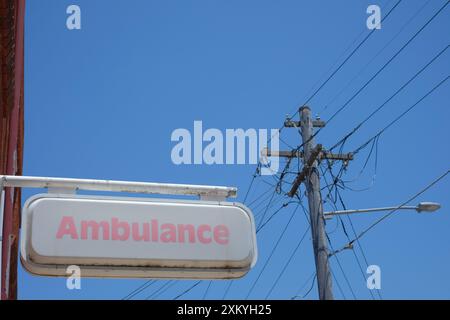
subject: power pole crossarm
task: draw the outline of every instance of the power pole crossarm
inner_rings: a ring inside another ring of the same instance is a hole
[[[295,158],[303,158],[303,152],[298,150],[286,151],[273,151],[266,148],[262,150],[262,156],[269,157]],[[324,159],[333,160],[342,160],[344,161],[353,160],[353,154],[351,153],[342,154],[338,153],[339,154],[332,153],[328,151],[321,151],[317,158],[320,160]]]
[[[286,120],[284,123],[284,126],[287,127],[301,127],[300,122],[298,122],[290,120]],[[313,127],[318,127],[320,128],[325,127],[326,123],[324,121],[317,119],[316,120],[312,120]]]
[[[265,157],[273,157],[292,158],[302,158],[303,156],[303,152],[297,150],[287,151],[273,151],[266,148],[265,148],[261,151],[261,155]]]

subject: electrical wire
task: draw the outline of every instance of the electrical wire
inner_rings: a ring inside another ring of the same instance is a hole
[[[212,282],[212,280],[210,280],[208,284],[207,289],[206,289],[204,294],[202,300],[206,300],[205,299],[211,286]]]
[[[173,298],[173,300],[177,300],[178,299],[184,295],[189,292],[197,286],[203,281],[199,280],[197,281],[191,286],[187,289]]]
[[[359,235],[349,242],[339,250],[334,251],[330,255],[336,256],[336,254],[344,250],[352,247],[353,243],[361,238],[377,225],[382,222],[396,212],[402,207],[408,204],[415,199],[427,191],[439,182],[449,174],[450,170],[447,171],[434,180],[429,184],[404,202],[377,220],[362,231]]]
[[[290,255],[288,260],[287,261],[284,265],[281,271],[278,275],[275,281],[268,292],[265,297],[265,299],[269,299],[268,298],[276,286],[294,257],[296,254],[305,237],[309,231],[311,226],[307,226],[309,227],[307,228],[298,242],[296,246]]]
[[[156,296],[159,293],[165,288],[169,286],[172,282],[172,286],[174,284],[173,280],[168,280],[170,281],[167,281],[158,289],[151,294],[146,297],[145,300],[149,300]]]
[[[355,294],[348,278],[345,272],[337,255],[334,255],[336,261],[347,285],[349,288],[352,295],[355,300],[357,300],[357,298]],[[328,234],[326,234],[327,239],[331,249],[332,249],[334,253],[334,249],[330,239],[328,236]],[[330,254],[329,257],[331,256]]]
[[[377,138],[389,128],[393,125],[408,113],[436,90],[447,81],[450,77],[450,75],[449,75],[438,83],[424,95],[412,105],[383,128],[368,140],[353,151],[353,154],[357,154],[359,152],[369,144],[375,139]]]
[[[128,300],[132,298],[146,289],[151,286],[157,281],[153,280],[147,280],[140,286],[121,299],[124,300]]]
[[[350,59],[361,47],[370,37],[375,31],[377,29],[373,28],[368,34],[355,48],[338,67],[319,87],[302,105],[305,105],[314,98],[319,91],[332,79],[335,75]],[[394,6],[387,12],[381,20],[381,22],[382,22],[389,17],[396,7],[400,4],[402,0],[398,0]],[[298,111],[293,115],[294,117],[298,112]]]
[[[352,252],[359,268],[361,274],[364,280],[366,280],[366,274],[365,274],[360,261],[355,251],[353,249]],[[338,215],[338,219],[341,224],[344,233],[348,240],[350,241],[350,237],[349,236],[344,223],[341,217],[339,216]],[[345,205],[338,189],[336,187],[336,192],[337,196],[339,199],[344,210],[346,210],[346,206]],[[366,268],[368,265],[367,259],[361,244],[358,241],[359,248],[366,263]],[[356,232],[350,217],[348,215],[347,217],[351,225],[353,231],[356,237]],[[332,172],[330,169],[330,173],[332,177],[332,178],[335,182],[336,183],[339,178],[334,177]],[[375,298],[371,290],[369,288],[369,292],[373,300]],[[381,294],[377,291],[380,298],[381,299],[382,299]],[[324,174],[323,176],[326,182],[326,178]],[[331,200],[334,201],[335,203],[335,200]]]
[[[350,59],[361,47],[369,38],[373,34],[376,29],[373,29],[355,48],[344,60],[318,88],[314,92],[302,105],[305,105],[318,94],[318,93],[342,68]],[[381,22],[382,22],[389,17],[391,13],[395,10],[402,0],[398,0],[394,5],[382,19]],[[283,124],[278,130],[277,135],[279,135],[284,128]],[[298,108],[295,113],[288,118],[294,118],[298,113]],[[275,136],[275,135],[272,135],[268,140],[268,145]],[[256,174],[258,171],[258,165],[255,172]],[[296,149],[298,150],[302,147],[298,147]],[[360,37],[358,36],[355,40]]]
[[[305,298],[312,290],[314,286],[316,275],[316,274],[314,271],[307,279],[304,283],[299,289],[296,294],[292,297],[291,296],[291,300],[296,300],[294,299],[301,296],[299,294],[302,289],[303,291],[303,289],[312,278],[313,280],[313,281],[310,287],[310,288],[305,295],[304,295],[300,298]]]
[[[358,130],[377,113],[381,110],[396,96],[404,89],[413,81],[425,70],[437,60],[442,54],[446,52],[450,45],[448,45],[441,50],[424,66],[418,71],[407,81],[398,89],[386,100],[372,112],[363,120],[348,133],[339,141],[332,146],[329,150],[333,150],[344,141],[346,140]]]
[[[274,247],[272,249],[267,260],[265,262],[255,281],[253,283],[248,293],[247,294],[245,299],[249,299],[248,298],[252,292],[256,285],[262,274],[266,268],[279,244],[284,236],[297,210],[298,206],[297,206],[295,210],[292,213],[282,232],[279,236]]]
[[[376,58],[401,34],[404,30],[417,16],[432,0],[427,0],[408,20],[398,31],[374,56],[365,64],[363,68],[361,68],[355,76],[353,76],[351,80],[329,101],[317,114],[322,114],[337,98],[341,96],[344,91],[359,77]]]
[[[327,122],[328,124],[341,112],[348,106],[350,102],[354,100],[380,73],[408,46],[435,18],[442,12],[444,8],[448,5],[449,1],[445,1],[445,4],[436,12],[434,14],[403,46],[375,73],[359,90],[355,93],[329,118]],[[321,131],[319,129],[317,133]]]

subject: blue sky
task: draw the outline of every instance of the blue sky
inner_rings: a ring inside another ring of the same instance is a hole
[[[192,129],[194,120],[202,120],[204,128],[280,128],[286,114],[292,114],[369,31],[366,26],[368,4],[379,4],[385,14],[397,1],[349,0],[345,1],[187,0],[146,1],[28,0],[26,7],[25,50],[25,130],[24,175],[164,182],[236,186],[239,190],[238,200],[243,202],[255,165],[174,165],[169,157],[174,143],[170,141],[171,132],[178,128]],[[340,190],[347,209],[399,205],[449,168],[450,152],[448,147],[450,108],[450,90],[447,82],[379,137],[377,158],[373,153],[362,175],[358,176],[368,153],[367,147],[349,165],[343,180],[358,179],[346,185],[354,189],[370,188],[364,191]],[[450,299],[450,278],[445,276],[450,265],[450,217],[448,209],[449,178],[445,179],[415,200],[440,202],[443,208],[435,214],[423,215],[405,211],[396,213],[366,234],[361,241],[368,263],[379,265],[382,273],[382,298],[387,299]],[[309,103],[313,113],[326,120],[341,106],[445,3],[441,0],[403,0],[383,24]],[[369,114],[449,43],[450,11],[448,5],[315,139],[328,148]],[[19,299],[121,299],[146,281],[141,279],[82,279],[82,290],[66,290],[65,279],[32,276],[19,267]],[[344,152],[352,151],[381,129],[450,73],[450,52],[445,52],[346,142]],[[315,267],[308,233],[269,297],[276,299],[289,299],[306,294]],[[249,298],[265,298],[308,224],[299,208]],[[225,298],[244,299],[248,293],[294,209],[291,205],[277,214],[258,235],[259,259],[255,268],[245,277],[233,283]],[[336,298],[348,298],[370,299],[371,295],[353,253],[347,249],[338,255],[339,262],[333,257],[330,262],[335,276],[334,290]],[[82,30],[66,29],[66,9],[71,3],[81,7]],[[335,250],[347,242],[341,226],[335,218],[326,225]],[[274,180],[270,177],[256,178],[248,198],[249,202],[265,191]],[[192,286],[193,281],[178,281],[157,298],[170,299]],[[213,281],[207,293],[206,298],[222,299],[229,281]],[[351,217],[358,233],[380,217],[381,213]],[[202,299],[210,282],[205,280],[182,297],[189,299]],[[284,129],[281,138],[294,147],[300,143],[300,137],[294,129]],[[158,281],[132,298],[145,299],[166,282]],[[277,195],[278,203],[266,213],[272,214],[286,199]],[[24,199],[43,190],[24,189]],[[256,216],[267,205],[267,201],[253,209]],[[305,299],[316,299],[318,291],[314,288]],[[353,250],[366,269],[359,247]]]

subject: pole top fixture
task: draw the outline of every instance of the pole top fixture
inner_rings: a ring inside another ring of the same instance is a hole
[[[299,112],[301,112],[305,109],[309,110],[310,111],[311,111],[310,107],[306,105],[303,105],[305,106],[301,106],[299,109]]]

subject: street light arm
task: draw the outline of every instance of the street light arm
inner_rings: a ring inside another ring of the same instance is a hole
[[[344,210],[328,212],[324,212],[323,215],[325,219],[330,219],[333,217],[331,216],[347,214],[361,213],[376,212],[381,211],[404,210],[414,210],[419,213],[424,212],[433,212],[440,209],[441,205],[439,203],[431,202],[421,202],[416,206],[404,206],[388,207],[374,208],[364,209],[348,210]]]
[[[415,210],[418,208],[415,206],[404,206],[400,207],[387,207],[375,208],[363,209],[343,210],[327,212],[324,212],[324,216],[330,216],[347,214],[362,213],[374,212],[383,211],[388,211],[397,209],[400,210],[400,209],[407,210]]]

